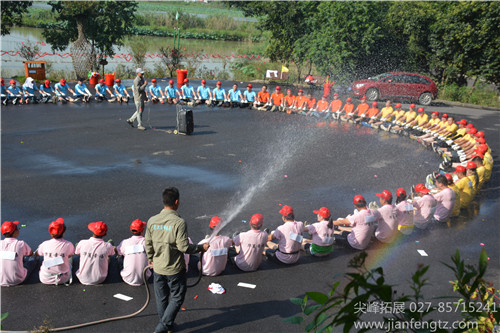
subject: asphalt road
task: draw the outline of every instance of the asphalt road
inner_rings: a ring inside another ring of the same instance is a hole
[[[90,236],[87,223],[103,220],[109,227],[108,236],[116,243],[129,236],[129,223],[136,218],[146,220],[161,210],[161,192],[167,186],[177,186],[181,193],[180,214],[187,220],[190,237],[197,242],[208,232],[208,221],[214,215],[227,216],[236,210],[236,218],[221,232],[226,235],[249,229],[247,222],[254,213],[264,213],[264,225],[272,230],[280,224],[279,205],[288,204],[294,208],[298,220],[314,221],[312,210],[328,206],[336,218],[352,212],[352,196],[362,194],[370,201],[377,200],[375,193],[385,189],[393,191],[424,181],[425,176],[436,169],[440,161],[437,155],[409,139],[363,127],[335,123],[334,127],[326,127],[314,120],[298,116],[246,110],[210,109],[203,106],[195,109],[195,134],[190,136],[168,134],[175,128],[175,108],[165,105],[146,106],[145,120],[148,130],[143,132],[129,127],[124,120],[133,113],[133,105],[92,104],[88,105],[35,105],[2,107],[2,220],[19,220],[22,224],[20,237],[34,249],[48,237],[47,225],[57,217],[63,217],[68,227],[65,238],[75,243]],[[184,305],[176,320],[176,331],[189,332],[300,332],[300,327],[286,323],[282,320],[301,311],[288,300],[292,297],[303,297],[306,291],[329,291],[333,282],[341,280],[353,253],[337,246],[331,256],[320,259],[304,255],[296,265],[286,267],[264,262],[258,272],[241,273],[229,265],[220,277],[204,277],[196,287],[189,289]],[[396,246],[369,249],[368,267],[383,266],[388,282],[396,285],[399,291],[408,292],[408,281],[419,264],[431,265],[428,273],[429,285],[422,290],[429,300],[437,295],[452,295],[450,280],[454,279],[450,270],[443,265],[458,248],[468,264],[476,264],[483,244],[491,258],[486,278],[498,284],[500,280],[499,215],[499,167],[495,165],[492,179],[479,195],[477,216],[452,227],[442,226],[407,238]],[[112,258],[108,279],[100,286],[83,286],[77,280],[70,287],[41,285],[35,272],[24,285],[1,289],[1,313],[10,313],[2,323],[2,329],[25,330],[44,325],[58,327],[131,313],[140,308],[145,300],[145,287],[131,287],[121,281],[117,260]],[[471,121],[486,133],[494,158],[498,158],[500,121],[498,112],[437,105],[425,109],[450,113]],[[151,304],[137,318],[78,329],[73,332],[152,332],[158,320],[153,296]],[[213,295],[206,288],[213,282],[220,283],[227,291],[222,295]],[[113,297],[117,292],[130,296],[134,299],[126,302]],[[256,289],[237,287],[238,282],[255,283]],[[429,256],[423,257],[418,251],[424,249]],[[190,281],[197,275],[192,269]]]

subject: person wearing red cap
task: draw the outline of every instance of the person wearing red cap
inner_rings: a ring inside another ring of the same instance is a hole
[[[76,247],[75,253],[80,255],[79,269],[76,271],[76,275],[81,283],[85,285],[92,285],[101,284],[106,278],[108,273],[109,257],[116,254],[116,248],[109,242],[104,242],[103,237],[106,236],[108,229],[107,225],[101,221],[93,222],[88,225],[88,229],[93,233],[92,237],[87,240],[81,240]]]
[[[136,218],[130,225],[130,230],[133,236],[120,242],[116,249],[118,255],[123,256],[123,268],[120,273],[121,276],[124,282],[132,286],[139,286],[143,284],[143,271],[146,266],[148,266],[148,261],[145,252],[145,247],[144,230],[147,223]],[[151,272],[149,269],[146,274],[147,279],[151,276]]]
[[[72,102],[74,101],[72,97],[70,97],[69,93],[72,93],[72,95],[76,95],[74,91],[70,88],[65,79],[61,79],[59,83],[55,84],[54,88],[59,101],[63,103]]]
[[[7,88],[6,88],[4,79],[2,78],[0,78],[0,90],[1,102],[3,106],[7,106],[8,96]]]
[[[137,68],[136,73],[138,74],[134,80],[133,85],[133,91],[134,101],[136,108],[135,113],[128,119],[126,121],[130,126],[134,127],[134,121],[137,120],[138,130],[147,130],[142,124],[142,114],[144,110],[144,104],[147,99],[147,95],[146,91],[147,87],[147,80],[144,79],[144,70],[141,68]]]
[[[392,115],[394,111],[390,100],[387,100],[384,107],[381,109],[380,113],[376,119],[371,119],[370,122],[374,128],[379,128],[382,124],[386,123],[386,126],[390,126],[389,125],[392,119]]]
[[[352,98],[350,97],[348,97],[344,106],[341,111],[341,113],[344,113],[344,115],[342,115],[340,119],[343,121],[347,121],[351,119],[353,119],[355,113],[354,112],[354,105],[352,102]]]
[[[391,191],[385,190],[380,193],[375,194],[379,199],[381,207],[373,211],[374,216],[378,223],[375,233],[375,237],[380,241],[384,243],[389,243],[393,242],[398,232],[398,221],[395,208],[392,204],[393,197]]]
[[[458,217],[460,213],[460,205],[461,207],[460,198],[460,191],[454,182],[452,175],[448,173],[444,174],[445,179],[446,178],[449,189],[450,188],[453,190],[455,199],[453,208],[452,209],[451,216],[449,217],[453,218]]]
[[[358,105],[354,111],[355,115],[353,118],[353,121],[357,122],[361,121],[361,119],[365,118],[368,111],[370,107],[368,103],[366,102],[367,100],[366,96],[362,96],[360,104],[358,104]]]
[[[456,200],[454,191],[448,185],[448,179],[443,175],[438,175],[435,182],[438,192],[433,195],[437,203],[436,208],[434,215],[434,219],[438,222],[448,222],[452,214],[453,209],[455,205],[455,200]]]
[[[191,106],[195,104],[195,99],[197,98],[196,93],[193,86],[190,85],[190,82],[188,78],[184,79],[183,84],[180,90],[180,93],[182,102],[186,103]]]
[[[266,251],[266,255],[272,260],[274,260],[280,263],[289,264],[294,264],[300,259],[300,251],[303,238],[302,234],[304,230],[304,226],[303,222],[295,221],[295,216],[292,207],[285,205],[279,212],[282,216],[283,224],[280,226],[268,236],[268,245],[269,249]],[[274,240],[278,240],[278,245],[272,242]]]
[[[257,95],[257,99],[254,103],[254,108],[255,108],[261,111],[265,111],[268,110],[264,107],[269,103],[270,103],[270,95],[268,91],[267,90],[267,85],[263,85],[261,89],[261,91],[259,91]]]
[[[317,215],[317,220],[318,222],[311,225],[306,225],[303,232],[308,232],[312,236],[312,240],[304,239],[302,243],[304,251],[309,252],[313,256],[327,256],[333,251],[334,235],[334,229],[333,222],[331,218],[331,214],[329,209],[325,207],[322,207],[318,210],[314,210],[313,213]]]
[[[16,86],[16,81],[14,80],[10,80],[10,85],[7,89],[8,97],[12,104],[15,105],[19,102],[21,104],[25,103],[24,102],[23,97],[24,99],[24,94],[20,88]]]
[[[293,95],[291,89],[287,89],[287,93],[283,100],[283,106],[287,114],[291,114],[292,112],[293,107],[295,103],[296,96]]]
[[[323,95],[321,100],[318,101],[315,108],[314,107],[313,111],[309,111],[308,114],[310,116],[314,116],[318,118],[325,118],[325,120],[328,115],[329,103],[327,99],[327,96]]]
[[[244,108],[244,107],[251,108],[253,105],[256,99],[256,95],[255,91],[252,90],[253,88],[252,84],[248,84],[247,87],[246,91],[243,94],[243,100],[241,104],[241,107]]]
[[[300,89],[298,90],[298,94],[295,99],[295,104],[292,108],[293,112],[299,113],[306,110],[307,104],[307,97],[303,95],[303,91],[304,90]]]
[[[480,154],[476,154],[472,156],[472,158],[471,162],[476,164],[477,168],[476,167],[476,171],[478,178],[477,192],[479,192],[484,184],[485,182],[485,176],[486,170],[484,165],[483,162],[484,155]]]
[[[395,209],[396,211],[396,216],[398,224],[398,229],[401,234],[405,235],[409,235],[413,232],[414,226],[413,217],[414,219],[414,208],[412,203],[407,200],[407,195],[406,191],[402,188],[398,188],[396,192],[396,205]]]
[[[229,105],[231,108],[235,107],[239,107],[243,97],[240,90],[238,89],[238,85],[235,83],[232,88],[228,91],[227,95],[229,103]]]
[[[149,94],[149,98],[151,102],[156,103],[160,102],[162,105],[165,101],[165,96],[163,93],[161,86],[157,84],[157,80],[156,79],[152,79],[151,81],[151,85],[149,86],[147,90],[147,94]]]
[[[181,93],[180,93],[178,88],[174,85],[174,81],[173,80],[169,80],[169,84],[166,88],[165,91],[166,101],[170,104],[177,104],[179,101],[180,96],[181,98]],[[206,87],[206,90],[207,88],[210,93],[210,88]]]
[[[327,119],[332,116],[332,119],[340,119],[341,114],[343,110],[342,108],[343,104],[342,100],[340,100],[338,92],[333,94],[333,99],[330,104],[330,106],[329,113],[326,114],[325,119]]]
[[[404,118],[405,112],[402,108],[402,104],[401,103],[397,103],[394,107],[394,112],[393,110],[392,114],[387,118],[391,120],[387,120],[380,125],[380,129],[381,129],[385,131],[390,131],[392,127],[396,125],[399,121],[400,124],[400,120]]]
[[[423,140],[432,136],[432,132],[436,129],[437,129],[439,124],[440,124],[439,113],[435,111],[431,113],[431,117],[429,121],[423,127],[423,132],[425,132],[425,134],[421,134],[423,135],[417,137],[417,141],[420,142]]]
[[[361,123],[365,126],[371,127],[371,125],[377,119],[379,114],[378,103],[377,101],[373,101],[372,104],[372,105],[368,110],[365,117],[362,119],[360,119]],[[371,123],[370,122],[370,121],[374,121]]]
[[[307,115],[312,112],[315,111],[316,101],[315,97],[314,99],[312,93],[309,92],[307,95],[306,104],[306,106],[304,110],[300,112],[300,114],[305,115]]]
[[[348,215],[346,218],[333,221],[334,225],[352,227],[351,232],[343,231],[342,234],[335,236],[335,241],[356,250],[363,250],[368,247],[375,230],[375,217],[371,209],[368,208],[366,201],[362,195],[356,195],[353,199],[353,203],[356,209],[356,213],[353,215]]]
[[[186,222],[180,216],[177,212],[179,205],[179,192],[177,188],[171,187],[163,190],[163,208],[161,212],[148,220],[145,237],[146,252],[149,263],[154,267],[154,286],[157,309],[160,320],[154,332],[167,332],[173,329],[175,318],[183,303],[187,289],[186,270],[186,264],[184,258],[184,253],[194,254],[208,249],[210,244],[197,245],[189,244]]]
[[[417,111],[418,115],[417,116],[413,121],[408,124],[407,132],[410,138],[416,140],[418,136],[420,136],[424,134],[423,130],[424,128],[427,124],[429,120],[429,116],[425,113],[424,107],[420,107]]]
[[[256,271],[259,267],[262,261],[262,254],[268,241],[268,232],[261,230],[263,225],[264,218],[262,214],[254,214],[251,218],[249,223],[251,230],[239,234],[233,238],[234,245],[238,253],[236,257],[232,258],[232,262],[236,265],[236,267],[243,271]]]
[[[475,162],[469,161],[466,166],[466,175],[470,180],[472,183],[473,196],[477,195],[477,194],[479,190],[479,177],[476,170],[477,166]]]
[[[115,80],[115,84],[113,85],[113,89],[115,93],[115,96],[117,96],[117,100],[121,103],[124,102],[128,104],[130,97],[130,96],[125,86],[121,84],[121,78],[120,80],[119,78]]]
[[[42,97],[42,102],[47,104],[50,100],[53,104],[57,103],[57,97],[54,90],[51,85],[49,80],[45,80],[43,85],[40,85],[40,87],[39,91]]]
[[[106,84],[104,79],[100,79],[98,84],[95,87],[95,93],[96,91],[95,100],[98,102],[108,101],[109,102],[115,102],[116,98],[109,88]],[[107,97],[107,94],[109,94],[109,97]]]
[[[11,222],[6,220],[1,226],[1,233],[5,238],[0,241],[1,266],[0,273],[0,286],[7,287],[17,285],[21,283],[27,279],[35,267],[36,263],[33,259],[26,262],[26,268],[23,262],[23,258],[32,256],[33,252],[28,244],[23,241],[17,239],[19,235],[18,221]]]
[[[474,196],[473,193],[473,185],[471,180],[466,175],[466,168],[460,165],[458,165],[453,173],[457,176],[457,180],[455,182],[456,187],[460,190],[460,208],[466,210],[472,201]]]
[[[78,78],[78,82],[75,86],[75,90],[76,96],[75,101],[79,101],[81,100],[85,103],[89,103],[92,96],[86,85],[84,83],[84,79],[82,78]]]
[[[431,194],[430,195],[430,190],[426,188],[424,184],[420,183],[415,186],[415,192],[416,198],[414,198],[413,205],[415,209],[414,214],[414,224],[416,228],[422,229],[426,229],[433,220],[434,214],[436,210],[437,202]]]
[[[213,101],[212,99],[212,106],[218,106],[216,107],[226,106],[225,103],[226,105],[227,98],[225,90],[221,86],[221,81],[217,81],[216,86],[217,87],[212,90]]]
[[[40,268],[39,277],[41,283],[53,285],[65,284],[69,285],[72,281],[72,266],[70,260],[75,253],[75,246],[70,242],[63,239],[66,229],[63,218],[59,218],[50,223],[48,230],[51,237],[51,239],[40,244],[35,254],[37,256],[43,256],[43,262]]]
[[[271,112],[282,111],[284,111],[283,104],[284,106],[284,96],[282,92],[280,86],[276,86],[275,91],[271,96],[272,105],[270,109]]]
[[[198,97],[197,104],[206,104],[211,105],[210,101],[212,100],[212,96],[211,89],[207,86],[206,85],[206,81],[207,80],[203,79],[201,81],[201,85],[198,87],[196,92]]]
[[[210,250],[202,254],[202,260],[203,265],[202,270],[202,274],[206,276],[217,276],[221,274],[225,269],[228,258],[228,253],[229,247],[233,246],[233,241],[229,237],[220,235],[218,232],[209,242]],[[210,221],[209,228],[213,231],[223,220],[217,216],[214,216]],[[198,268],[200,265],[198,262]]]
[[[405,131],[405,128],[409,128],[409,124],[410,124],[414,121],[417,116],[417,112],[415,110],[415,104],[411,103],[408,111],[403,116],[395,120],[396,126],[392,127],[390,131],[393,133],[401,134],[404,129]]]

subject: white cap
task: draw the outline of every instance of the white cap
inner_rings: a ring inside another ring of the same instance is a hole
[[[137,68],[136,73],[144,73],[144,70],[141,68]]]

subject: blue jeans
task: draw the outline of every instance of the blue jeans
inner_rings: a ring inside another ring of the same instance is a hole
[[[160,320],[154,332],[162,332],[172,330],[175,318],[181,307],[185,298],[187,287],[187,283],[186,272],[184,271],[174,275],[163,275],[154,273],[154,285],[157,308],[157,310]]]

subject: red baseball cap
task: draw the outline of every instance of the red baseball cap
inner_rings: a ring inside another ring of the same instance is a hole
[[[380,193],[377,193],[376,196],[381,198],[387,201],[391,201],[392,199],[392,193],[390,192],[391,191],[385,190]]]
[[[471,128],[466,132],[471,134],[475,134],[479,131],[475,128]]]
[[[217,81],[216,85],[221,85],[221,81]]]
[[[189,83],[189,79],[185,78],[187,79],[184,79],[183,83]]]
[[[51,84],[50,83],[50,81],[48,80],[46,80],[44,81],[45,85]]]
[[[121,79],[116,79],[115,82],[120,83],[121,83]]]
[[[254,227],[259,228],[263,225],[263,222],[264,218],[262,214],[255,214],[251,217],[250,224],[250,225]]]
[[[100,83],[105,83],[105,80],[104,79],[100,79],[99,82]]]
[[[467,121],[464,119],[461,120],[457,122],[457,124],[461,124],[465,126],[466,124],[467,126]]]
[[[137,219],[133,221],[130,226],[130,231],[133,232],[142,232],[144,229],[147,223],[147,222],[142,221],[139,219]]]
[[[448,114],[446,113],[445,112],[442,116],[442,118],[448,118]]]
[[[411,105],[410,103],[410,108],[415,108],[415,104],[413,102]]]
[[[151,81],[152,83],[156,83],[158,81],[156,79],[152,79]],[[184,79],[184,81],[185,81],[185,80]]]
[[[401,108],[402,106],[402,104],[401,103],[397,103],[395,106],[395,108]]]
[[[275,90],[276,89],[277,90],[281,90],[280,86],[276,86]]]
[[[329,209],[325,207],[322,207],[318,210],[313,210],[313,213],[317,214],[326,219],[330,218],[331,214]]]
[[[475,169],[477,168],[477,164],[475,162],[469,161],[467,164],[466,169]]]
[[[1,228],[1,232],[4,236],[7,233],[11,234],[14,233],[17,228],[17,226],[19,223],[19,221],[9,222],[11,221],[6,221],[2,224]]]
[[[468,123],[466,127],[470,128],[474,128],[474,125],[472,123]]]
[[[299,89],[298,92],[302,92],[303,94],[303,90],[301,89]]]
[[[328,95],[324,95],[321,97],[327,99],[328,97]]]
[[[15,80],[11,80],[9,81],[11,85],[12,84],[14,83],[15,85],[16,81]]]
[[[291,89],[287,89],[287,92],[292,92],[292,90]]]
[[[205,84],[207,82],[205,81],[207,80],[203,79],[202,78],[201,83]]]
[[[108,229],[107,225],[102,221],[97,221],[99,222],[93,222],[88,225],[88,229],[93,232],[94,235],[99,236],[103,236],[107,233]]]
[[[378,102],[377,101],[373,101],[375,102],[372,102],[372,106],[375,106],[373,107],[378,106]]]
[[[460,166],[457,166],[455,171],[452,173],[465,173],[466,169],[462,165],[458,165]]]
[[[63,86],[66,82],[66,80],[65,79],[61,79],[60,82]],[[104,81],[103,79],[102,81]]]
[[[396,194],[398,197],[402,195],[405,195],[406,197],[406,193],[405,189],[401,188],[398,188],[396,192]]]
[[[483,138],[480,138],[476,139],[476,141],[482,144],[485,144],[486,142],[487,141]],[[486,149],[487,151],[487,148]]]
[[[488,146],[484,144],[479,145],[476,149],[475,147],[474,151],[476,152],[484,154],[488,150]]]
[[[453,180],[453,178],[451,174],[447,173],[444,175],[447,180]]]
[[[417,111],[419,113],[423,113],[424,112],[424,108],[420,107]]]
[[[353,202],[355,205],[357,204],[364,203],[362,202],[366,203],[366,202],[365,198],[361,195],[357,195],[353,197]]]
[[[349,102],[353,100],[349,97],[345,100]]]
[[[222,220],[220,217],[216,216],[215,216],[210,220],[209,227],[210,229],[214,229]]]
[[[415,191],[418,193],[422,193],[426,194],[430,192],[430,190],[426,188],[424,184],[420,183],[415,186]]]
[[[479,131],[474,135],[479,138],[483,138],[485,137],[485,133],[483,131]]]
[[[339,94],[338,93],[334,93],[333,96],[339,96]]]
[[[289,215],[294,213],[293,208],[287,205],[283,206],[279,212],[281,215],[285,216],[289,216]]]
[[[64,230],[64,220],[63,218],[59,218],[54,221],[51,222],[48,228],[49,234],[52,235],[61,235],[61,234]]]
[[[174,84],[174,82],[175,81],[171,80],[169,82],[170,85]]]
[[[484,158],[484,155],[481,153],[477,153],[473,155],[470,157],[472,158],[478,157],[482,159]]]
[[[362,96],[361,100],[366,100],[367,99],[366,96]]]
[[[248,84],[247,87],[249,88],[253,88],[252,84]]]
[[[437,117],[439,117],[439,112],[435,111],[433,111],[432,114],[436,114]]]

